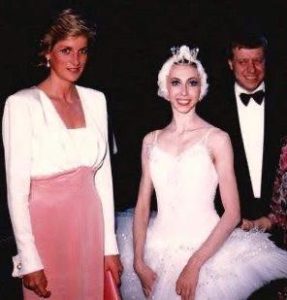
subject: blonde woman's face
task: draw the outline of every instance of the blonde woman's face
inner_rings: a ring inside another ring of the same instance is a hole
[[[75,37],[69,37],[65,39],[58,41],[54,46],[50,52],[46,54],[46,59],[49,61],[51,69],[51,75],[59,78],[65,81],[74,82],[78,80],[82,73],[85,67],[87,61],[88,39],[84,36],[79,36]]]
[[[199,75],[197,70],[195,67],[188,65],[173,65],[167,78],[167,89],[168,93],[167,98],[170,102],[173,110],[175,110],[181,113],[187,113],[194,109],[199,99],[201,87],[201,83]]]

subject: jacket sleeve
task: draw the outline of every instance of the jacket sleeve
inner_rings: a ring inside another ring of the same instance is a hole
[[[109,149],[107,144],[107,151],[103,163],[97,172],[95,178],[95,183],[102,203],[104,220],[104,251],[105,255],[111,255],[118,254],[118,250],[117,245],[115,233],[114,210],[114,202],[113,187],[111,170],[110,155]],[[100,121],[101,130],[107,142],[108,138],[107,119],[107,114],[106,101],[105,97],[101,92],[101,97],[103,98],[101,103],[103,107],[102,111],[102,115]]]
[[[44,268],[36,248],[32,231],[29,210],[30,176],[31,170],[32,136],[32,122],[27,101],[19,96],[13,95],[8,98],[5,105],[3,117],[2,132],[5,154],[6,177],[7,183],[7,196],[9,211],[18,251],[18,255],[13,258],[14,268],[12,276],[18,277]]]

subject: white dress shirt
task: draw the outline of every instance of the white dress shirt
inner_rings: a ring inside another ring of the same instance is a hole
[[[261,194],[262,174],[263,157],[264,139],[264,120],[265,100],[259,105],[251,98],[247,106],[243,104],[240,98],[240,93],[245,93],[250,94],[251,92],[245,91],[242,87],[235,83],[235,91],[237,107],[239,117],[239,121],[243,143],[248,165],[252,186],[254,197],[260,198]],[[265,90],[265,86],[263,82],[253,93],[259,90]]]
[[[5,105],[2,130],[5,153],[5,158],[7,182],[8,205],[18,251],[18,255],[13,258],[14,264],[13,276],[21,276],[44,268],[36,248],[30,220],[29,207],[29,196],[31,179],[64,172],[82,166],[97,166],[98,170],[95,177],[95,182],[103,207],[105,236],[104,234],[105,255],[118,253],[114,229],[114,213],[113,192],[109,151],[107,151],[107,119],[106,102],[104,94],[95,90],[77,86],[85,117],[86,127],[77,129],[67,129],[52,103],[45,93],[38,88],[34,87],[20,91],[8,98]]]

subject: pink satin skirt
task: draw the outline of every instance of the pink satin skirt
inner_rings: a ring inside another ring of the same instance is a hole
[[[33,233],[38,251],[42,261],[48,282],[48,288],[52,294],[49,299],[54,300],[103,300],[104,275],[103,226],[103,218],[101,202],[95,188],[93,168],[81,167],[60,175],[32,180],[29,206]],[[41,299],[33,292],[24,287],[24,300]]]

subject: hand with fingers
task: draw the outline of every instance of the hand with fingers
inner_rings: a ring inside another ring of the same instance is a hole
[[[150,297],[152,293],[155,284],[156,278],[157,280],[157,275],[150,267],[143,263],[139,264],[138,263],[135,267],[135,270],[140,279],[143,291],[146,297]]]
[[[119,285],[120,285],[121,281],[120,278],[123,272],[123,268],[119,255],[106,255],[104,261],[104,267],[105,271],[110,270],[114,279],[116,284]]]
[[[186,264],[186,265],[183,269],[178,278],[176,284],[176,293],[181,296],[181,300],[193,300],[195,299],[195,295],[196,287],[198,282],[199,274],[200,269],[198,267],[194,266],[192,262],[190,262]]]
[[[253,220],[246,219],[242,219],[241,223],[240,228],[246,231],[248,231],[254,228],[255,225]]]
[[[255,220],[254,221],[254,226],[260,230],[265,231],[267,231],[271,229],[272,228],[272,224],[271,220],[267,217],[264,216]]]
[[[40,270],[24,275],[23,278],[23,284],[26,288],[31,290],[40,297],[44,298],[48,298],[51,296],[51,292],[47,289],[48,283],[44,270]]]

